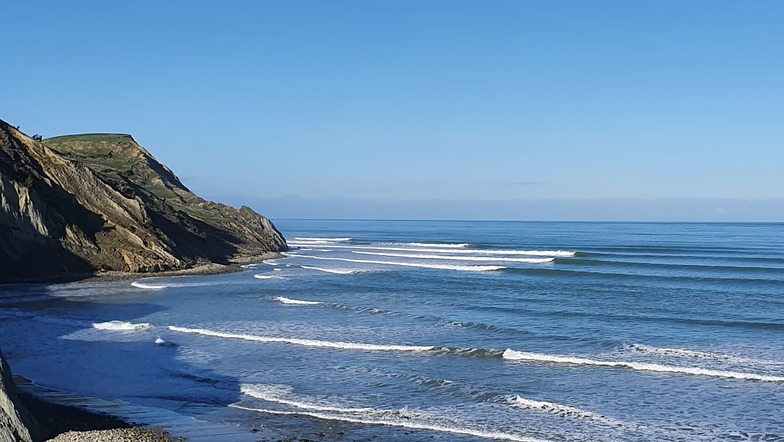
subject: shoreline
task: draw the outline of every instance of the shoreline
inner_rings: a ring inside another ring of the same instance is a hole
[[[164,427],[151,428],[147,426],[131,423],[115,415],[91,411],[78,406],[55,403],[38,396],[34,392],[20,391],[19,398],[46,432],[43,440],[57,442],[89,442],[93,441],[108,442],[132,441],[151,442],[178,442],[186,439],[168,433]],[[261,263],[267,260],[283,258],[281,252],[266,252],[261,254],[232,257],[227,265],[213,262],[198,264],[187,268],[167,271],[142,273],[113,271],[97,272],[92,274],[60,275],[42,279],[5,283],[0,283],[0,289],[23,285],[52,284],[79,282],[102,282],[123,281],[142,278],[189,276],[206,276],[233,273],[242,271],[244,265]]]
[[[199,263],[182,269],[151,272],[98,271],[91,273],[65,274],[55,275],[49,277],[26,280],[4,282],[0,282],[0,288],[21,285],[52,284],[57,284],[77,282],[104,282],[119,281],[142,278],[185,276],[204,276],[234,273],[241,271],[243,265],[260,263],[267,260],[284,258],[282,252],[265,252],[261,254],[236,256],[229,259],[227,264],[212,262]]]
[[[152,428],[132,424],[118,417],[107,414],[93,412],[77,406],[69,406],[46,401],[29,392],[21,391],[19,397],[26,406],[28,411],[33,414],[41,427],[48,430],[44,440],[59,442],[117,441],[131,440],[146,442],[164,442],[183,441],[184,439],[173,437],[163,428]]]

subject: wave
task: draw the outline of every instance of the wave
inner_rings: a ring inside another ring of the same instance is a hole
[[[294,241],[314,241],[337,242],[347,242],[352,240],[352,238],[344,237],[346,238],[330,238],[308,237],[296,237],[295,236]]]
[[[162,289],[163,289],[169,286],[165,284],[154,284],[146,283],[139,281],[135,281],[131,283],[131,285],[138,288],[155,290]]]
[[[270,402],[274,402],[292,406],[297,408],[320,411],[329,411],[341,413],[364,413],[376,411],[372,408],[356,408],[314,404],[306,402],[282,398],[282,394],[292,394],[292,388],[284,385],[243,384],[242,383],[240,390],[243,394]]]
[[[331,245],[331,248],[372,250],[397,251],[432,253],[467,254],[490,255],[530,256],[568,257],[573,257],[578,253],[574,251],[552,250],[498,250],[478,249],[474,248],[470,249],[446,248],[425,248],[364,246],[357,245],[355,246]]]
[[[254,278],[259,279],[265,279],[263,280],[270,279],[276,279],[280,280],[281,279],[285,279],[285,278],[279,275],[261,274],[256,274],[255,273]]]
[[[322,303],[320,302],[312,301],[308,301],[292,299],[280,296],[273,299],[279,302],[279,303],[291,305],[318,305]]]
[[[449,265],[413,263],[390,261],[364,260],[358,260],[345,258],[327,257],[322,257],[306,255],[288,255],[304,258],[323,260],[330,260],[348,262],[372,264],[390,265],[411,267],[446,270],[467,271],[481,272],[488,271],[494,271],[506,269],[504,266],[469,266]]]
[[[319,419],[348,422],[369,425],[378,425],[400,427],[409,429],[441,432],[464,435],[482,438],[523,442],[542,442],[540,440],[516,434],[476,428],[467,427],[463,424],[453,422],[445,423],[433,422],[433,418],[439,419],[431,413],[424,414],[407,408],[390,410],[376,409],[369,407],[352,407],[330,404],[292,394],[292,388],[284,385],[242,384],[241,388],[242,394],[274,404],[288,406],[295,410],[267,409],[263,408],[251,407],[237,403],[229,404],[230,407],[243,410],[277,415],[298,416],[307,416]]]
[[[267,343],[279,343],[297,345],[311,347],[354,350],[377,351],[416,352],[429,351],[435,347],[425,346],[395,345],[370,344],[349,342],[316,340],[306,339],[264,336],[245,334],[229,333],[203,329],[197,329],[173,326],[168,326],[169,330],[177,332],[231,339],[236,339]]]
[[[564,417],[581,419],[596,422],[607,425],[616,426],[626,426],[623,422],[592,412],[561,404],[549,402],[539,401],[524,398],[520,396],[511,396],[505,398],[507,403],[517,408],[528,409],[558,415]]]
[[[409,243],[403,243],[415,247],[423,247],[446,248],[450,249],[454,248],[467,248],[472,246],[472,244],[466,243],[459,243],[455,244],[445,243],[430,243],[413,242]]]
[[[664,356],[669,356],[695,358],[701,359],[724,360],[739,359],[732,356],[692,350],[675,348],[660,348],[642,344],[630,343],[632,344],[623,344],[620,349],[632,352]],[[750,359],[744,359],[748,361]]]
[[[543,362],[576,365],[584,365],[629,368],[634,370],[708,376],[715,377],[772,382],[784,382],[784,377],[759,374],[709,369],[697,367],[684,367],[641,362],[597,360],[579,357],[523,352],[508,349],[503,352],[503,358],[507,360],[520,361]]]
[[[643,344],[631,343],[620,345],[620,350],[632,353],[668,357],[698,359],[741,364],[752,364],[772,367],[773,366],[784,366],[784,362],[778,361],[715,353],[677,348],[661,348]]]
[[[106,322],[94,323],[93,322],[92,327],[99,330],[118,331],[134,331],[147,330],[153,327],[148,323],[133,323],[121,321],[114,320]]]
[[[366,270],[356,269],[334,268],[326,268],[310,266],[301,266],[301,268],[306,269],[336,274],[346,275],[363,273],[368,271]]]
[[[498,257],[468,256],[433,255],[417,254],[403,254],[378,252],[352,251],[352,253],[358,254],[380,256],[405,258],[418,259],[438,259],[445,260],[468,261],[499,262],[507,262],[530,263],[534,264],[543,263],[548,263],[554,261],[554,258],[520,258]]]
[[[168,288],[172,288],[195,287],[213,285],[218,284],[215,282],[173,282],[157,281],[153,279],[144,279],[131,282],[131,285],[138,288],[155,290]]]

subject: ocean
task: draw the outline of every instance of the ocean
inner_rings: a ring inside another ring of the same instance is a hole
[[[228,427],[262,441],[304,436],[312,440],[553,441],[784,441],[784,224],[625,223],[281,220],[275,223],[292,248],[285,258],[245,267],[242,272],[220,275],[0,287],[0,346],[15,371],[40,386],[86,398],[103,398],[120,404]],[[188,440],[212,440],[193,432]]]

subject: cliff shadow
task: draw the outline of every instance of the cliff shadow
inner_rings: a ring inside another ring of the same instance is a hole
[[[144,317],[169,310],[165,306],[144,300],[145,294],[140,291],[137,300],[101,300],[91,296],[74,299],[63,299],[63,285],[0,285],[0,346],[15,375],[27,378],[37,385],[86,397],[122,399],[140,406],[179,412],[198,419],[200,413],[240,401],[240,385],[238,379],[217,373],[204,364],[196,366],[183,361],[181,354],[192,350],[176,344],[178,338],[162,324],[144,325]],[[38,421],[45,427],[46,439],[66,431],[124,427],[122,421],[90,418],[71,408],[47,405],[44,398],[44,404],[34,398],[26,400]],[[102,290],[127,290],[128,296],[134,295],[129,282],[68,284],[64,286],[85,285],[97,295]],[[79,407],[79,399],[68,401]],[[106,409],[110,414],[118,409]]]

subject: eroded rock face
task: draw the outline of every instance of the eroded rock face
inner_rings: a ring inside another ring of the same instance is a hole
[[[37,441],[42,439],[38,428],[38,424],[19,398],[17,389],[12,379],[12,375],[10,369],[0,352],[0,442],[28,442]]]
[[[97,270],[148,272],[182,269],[203,262],[224,262],[233,257],[287,249],[286,241],[270,221],[246,207],[239,209],[203,200],[188,190],[167,167],[158,162],[128,135],[101,134],[60,137],[42,141],[31,139],[0,119],[0,282],[22,281],[65,275],[89,274]]]

